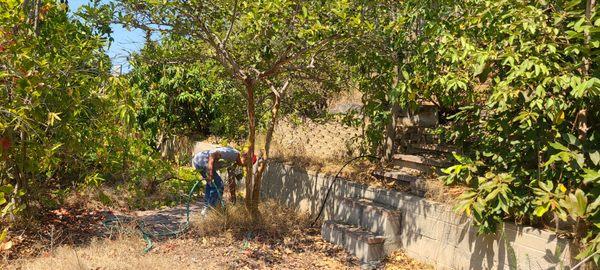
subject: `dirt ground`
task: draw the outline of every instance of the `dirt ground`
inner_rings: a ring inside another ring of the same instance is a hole
[[[59,248],[55,251],[36,258],[18,261],[8,269],[345,269],[356,268],[357,264],[342,251],[325,243],[318,241],[314,235],[307,236],[301,243],[285,244],[286,243],[272,244],[263,243],[259,240],[237,240],[230,234],[209,237],[172,239],[156,243],[156,247],[146,255],[141,252],[146,243],[139,237],[131,237],[114,240],[94,241],[87,246],[75,248],[67,246]]]
[[[274,244],[263,243],[259,240],[237,240],[230,234],[211,237],[173,239],[157,243],[155,249],[146,254],[142,254],[141,249],[145,244],[141,238],[133,237],[114,240],[94,241],[87,246],[75,248],[68,246],[61,247],[52,252],[33,259],[20,260],[13,264],[8,266],[8,269],[360,269],[358,262],[341,249],[321,240],[316,232],[308,232],[306,236],[300,239],[288,239],[282,243]],[[433,269],[407,257],[399,252],[380,267],[387,269]]]
[[[192,206],[192,217],[190,229],[175,238],[165,239],[154,239],[154,248],[144,255],[143,250],[146,244],[136,227],[139,223],[123,224],[118,227],[108,228],[101,223],[110,215],[129,215],[134,220],[142,218],[146,220],[148,227],[152,219],[158,222],[183,222],[182,212],[177,209],[170,209],[124,213],[97,210],[91,211],[63,208],[49,213],[43,222],[47,224],[35,233],[24,232],[19,236],[11,236],[14,246],[1,252],[3,260],[0,264],[0,269],[184,269],[360,269],[360,263],[341,248],[321,240],[319,227],[313,228],[308,226],[310,221],[308,216],[294,212],[273,202],[267,202],[261,205],[262,220],[261,224],[250,224],[242,206],[227,207],[224,211],[216,211],[202,219],[198,213],[200,207]],[[390,256],[377,267],[384,269],[432,269],[431,267],[411,259],[400,251]],[[52,228],[50,233],[47,228]]]

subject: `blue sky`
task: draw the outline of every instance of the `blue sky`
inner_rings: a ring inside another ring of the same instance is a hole
[[[114,41],[109,48],[108,53],[111,58],[113,65],[122,65],[123,69],[123,72],[127,72],[131,68],[127,61],[127,58],[131,52],[139,51],[144,43],[144,32],[138,29],[136,29],[129,31],[118,25],[113,23],[112,28]],[[90,0],[68,0],[70,10],[75,11],[82,5],[88,3]]]

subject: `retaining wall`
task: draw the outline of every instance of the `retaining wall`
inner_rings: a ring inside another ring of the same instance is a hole
[[[334,185],[329,199],[325,207],[325,217],[329,216],[336,204],[335,196],[362,197],[397,208],[402,211],[401,233],[402,247],[410,257],[435,265],[438,269],[551,269],[560,268],[561,262],[568,266],[568,241],[558,238],[553,232],[507,223],[495,235],[479,236],[467,217],[453,212],[451,206],[429,201],[420,197],[389,190],[368,187],[339,179]],[[262,191],[264,196],[277,199],[288,205],[315,215],[334,176],[307,171],[303,169],[280,164],[270,164],[265,174]]]

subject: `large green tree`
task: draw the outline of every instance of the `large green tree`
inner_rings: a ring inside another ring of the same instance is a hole
[[[327,1],[243,1],[239,0],[205,1],[200,0],[188,1],[144,1],[120,0],[120,11],[123,23],[144,29],[156,31],[169,36],[188,40],[190,44],[185,52],[188,59],[206,60],[211,59],[221,64],[226,72],[226,79],[234,81],[245,98],[246,115],[248,123],[248,148],[250,153],[254,153],[257,123],[256,118],[257,101],[268,101],[262,97],[267,92],[272,109],[268,116],[265,147],[263,154],[264,161],[268,159],[270,141],[278,116],[282,92],[288,88],[292,73],[299,73],[327,65],[326,59],[322,57],[325,53],[347,37],[350,29],[362,24],[360,11],[361,7],[345,0]],[[266,168],[266,163],[262,162],[255,174],[252,170],[252,164],[246,164],[246,205],[254,218],[258,217],[258,205],[262,174]]]
[[[465,156],[457,156],[457,165],[446,170],[448,184],[462,183],[471,189],[461,196],[457,209],[472,217],[482,233],[493,233],[507,218],[525,224],[554,226],[556,230],[565,231],[576,240],[573,251],[583,249],[578,258],[599,258],[600,228],[597,222],[600,217],[599,183],[600,159],[598,144],[600,93],[598,58],[600,45],[595,1],[485,1],[468,1],[411,1],[386,6],[391,15],[385,13],[374,16],[378,29],[368,37],[374,44],[385,43],[390,50],[378,50],[373,54],[357,45],[355,51],[350,51],[347,60],[356,67],[366,101],[366,111],[384,120],[369,123],[373,134],[370,138],[376,144],[382,140],[394,102],[407,109],[425,100],[456,111],[448,139],[464,146]]]
[[[67,191],[80,186],[98,185],[104,180],[122,181],[134,178],[156,168],[152,152],[133,136],[137,131],[133,129],[136,94],[125,89],[126,79],[110,76],[111,61],[104,51],[110,39],[108,23],[112,15],[110,11],[93,5],[84,7],[75,14],[68,12],[66,5],[53,1],[32,1],[10,0],[0,2],[0,188],[1,224],[5,227],[8,216],[14,217],[27,206],[32,210],[54,206]]]
[[[213,61],[186,61],[179,58],[180,54],[189,48],[185,41],[164,38],[159,42],[149,40],[140,53],[136,53],[131,56],[132,71],[127,74],[132,88],[141,93],[141,108],[137,115],[138,120],[142,128],[150,131],[151,143],[161,145],[168,137],[181,134],[194,137],[212,134],[217,134],[228,137],[234,137],[245,122],[245,118],[239,119],[231,117],[244,112],[242,97],[231,81],[220,79],[223,72],[221,65]]]

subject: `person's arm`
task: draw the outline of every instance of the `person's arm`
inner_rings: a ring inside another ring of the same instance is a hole
[[[242,161],[242,157],[240,157],[244,154],[240,152],[237,157],[236,164],[242,166],[244,165]]]
[[[214,167],[214,163],[219,160],[220,156],[218,152],[216,152],[209,155],[208,166],[207,178],[207,182],[208,182],[212,181],[213,177]]]

